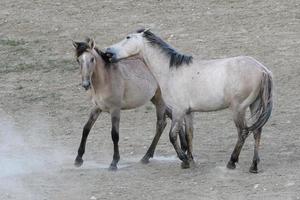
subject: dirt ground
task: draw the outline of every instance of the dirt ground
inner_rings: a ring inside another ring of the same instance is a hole
[[[1,0],[0,7],[0,200],[18,199],[39,200],[165,199],[300,199],[300,134],[299,130],[300,108],[300,2],[296,0],[271,0],[265,1],[255,0],[169,1],[165,0],[149,1],[120,0],[116,1],[91,1]],[[254,57],[268,67],[274,73],[275,89],[275,105],[272,117],[265,127],[262,136],[260,155],[261,161],[258,174],[252,174],[248,172],[253,156],[253,138],[249,137],[242,151],[237,169],[229,170],[225,167],[238,137],[229,110],[210,113],[195,113],[194,157],[197,164],[195,168],[183,170],[168,139],[168,126],[160,141],[154,159],[146,166],[139,162],[153,138],[155,129],[155,109],[150,103],[138,109],[121,112],[120,145],[121,159],[118,172],[111,172],[107,170],[112,157],[113,148],[110,133],[109,114],[102,114],[91,132],[84,157],[85,162],[81,168],[74,167],[73,163],[81,136],[82,129],[92,105],[80,84],[79,68],[74,58],[72,40],[82,40],[87,36],[95,38],[98,47],[103,48],[122,39],[128,33],[141,27],[148,27],[182,52],[198,55],[204,59],[221,58],[240,55],[248,55]]]

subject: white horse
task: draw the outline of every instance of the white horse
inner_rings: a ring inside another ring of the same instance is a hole
[[[170,140],[174,147],[179,157],[183,162],[181,167],[189,167],[189,161],[193,161],[192,152],[192,139],[193,135],[192,118],[191,112],[204,112],[213,111],[230,108],[233,114],[233,119],[238,131],[238,140],[227,165],[228,168],[235,169],[242,146],[250,132],[253,132],[255,141],[253,162],[250,168],[250,172],[257,173],[257,165],[259,161],[258,151],[262,128],[269,118],[272,110],[272,74],[267,68],[253,58],[245,56],[234,57],[230,58],[204,61],[180,53],[150,31],[144,29],[129,35],[123,40],[107,49],[106,54],[110,57],[112,62],[135,55],[140,55],[144,60],[158,82],[161,89],[163,98],[168,107],[172,108],[173,118],[170,133]],[[187,155],[180,149],[177,140],[178,131],[185,115],[187,133],[188,151]],[[249,106],[254,120],[252,126],[247,126],[245,118],[245,112]]]

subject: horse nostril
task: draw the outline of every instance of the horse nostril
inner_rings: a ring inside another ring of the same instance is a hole
[[[89,89],[91,85],[90,86],[90,81],[84,81],[83,80],[82,85],[87,91]]]
[[[110,58],[112,58],[114,56],[114,52],[112,48],[107,48],[105,52],[106,56]]]
[[[113,56],[113,54],[109,52],[107,52],[105,53],[107,57],[112,58]]]

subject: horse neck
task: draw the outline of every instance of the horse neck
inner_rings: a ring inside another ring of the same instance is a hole
[[[106,70],[105,65],[106,65],[103,59],[98,55],[96,57],[96,63],[97,63],[92,76],[92,81],[93,87],[96,93],[102,88],[104,88],[108,83],[109,85],[108,76],[109,78],[108,70]]]
[[[160,50],[146,43],[144,44],[144,48],[142,51],[142,56],[149,69],[156,79],[158,83],[162,90],[167,89],[168,84],[167,83],[169,75],[169,65],[170,59],[165,54],[160,52]]]

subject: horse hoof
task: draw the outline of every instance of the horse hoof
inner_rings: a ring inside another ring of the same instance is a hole
[[[230,169],[235,169],[236,167],[235,163],[231,161],[229,161],[227,165],[227,168]]]
[[[250,174],[251,173],[257,174],[258,172],[258,171],[257,167],[255,167],[251,166],[249,170]]]
[[[141,159],[141,163],[144,164],[148,164],[149,162],[149,160],[150,158],[146,156],[145,156]]]
[[[83,163],[83,159],[80,157],[76,157],[74,164],[76,167],[80,167]]]
[[[184,160],[181,164],[181,168],[183,169],[187,169],[191,167],[190,166],[189,162],[185,161]]]
[[[110,164],[109,171],[117,171],[118,167],[117,169],[117,166],[111,165]]]

